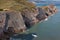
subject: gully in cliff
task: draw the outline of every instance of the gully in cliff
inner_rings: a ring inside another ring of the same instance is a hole
[[[6,9],[0,11],[0,40],[9,40],[11,36],[15,35],[16,34],[20,34],[18,33],[24,32],[29,28],[38,23],[42,21],[43,20],[44,20],[49,16],[53,14],[55,14],[56,10],[56,7],[52,5],[48,5],[50,6],[43,7],[41,8],[39,7],[35,9],[35,12],[33,12],[28,9],[27,8],[22,11],[22,12],[10,10],[6,10]],[[36,37],[38,36],[31,34]]]

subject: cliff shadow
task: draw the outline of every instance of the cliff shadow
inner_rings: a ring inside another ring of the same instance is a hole
[[[31,20],[23,15],[22,15],[24,22],[28,30],[29,29],[31,28],[33,24],[29,23],[31,22]]]

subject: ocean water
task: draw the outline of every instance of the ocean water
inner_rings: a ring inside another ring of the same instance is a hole
[[[49,17],[48,20],[41,23],[36,24],[36,25],[29,29],[30,30],[26,32],[26,34],[17,35],[17,36],[11,38],[11,40],[60,40],[60,6],[57,6],[58,12],[54,15]],[[32,34],[34,34],[38,36],[39,37],[33,37]]]

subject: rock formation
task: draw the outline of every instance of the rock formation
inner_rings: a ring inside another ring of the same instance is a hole
[[[33,12],[27,9],[27,8],[22,11],[22,12],[19,12],[19,11],[11,11],[11,10],[6,10],[5,11],[3,10],[3,11],[0,11],[0,38],[1,40],[5,40],[6,39],[6,40],[8,40],[10,36],[16,34],[16,33],[20,33],[26,31],[28,28],[32,27],[34,25],[43,20],[49,16],[50,10],[49,13],[46,13],[46,10],[44,9],[39,7],[39,8],[36,8],[36,12]],[[51,15],[54,14],[53,12],[55,12],[55,11],[51,10],[52,12],[51,12]],[[4,37],[5,39],[3,39]],[[48,9],[49,10],[49,9]],[[47,11],[48,12],[48,11]]]
[[[0,40],[9,40],[11,36],[13,36],[14,34],[18,34],[22,32],[25,32],[27,29],[31,28],[34,25],[45,19],[49,16],[56,13],[56,7],[52,5],[49,5],[49,6],[44,6],[44,7],[36,7],[35,5],[34,6],[33,5],[31,6],[32,3],[26,1],[26,5],[24,1],[21,0],[20,2],[17,0],[18,3],[16,3],[16,6],[15,3],[11,6],[10,5],[8,7],[6,6],[7,8],[4,7],[1,7],[2,9],[0,9]],[[16,2],[16,0],[11,3]],[[28,4],[30,4],[29,6]],[[29,3],[27,4],[27,3]],[[1,0],[2,1],[2,0]],[[12,1],[12,0],[11,1]],[[9,2],[9,1],[8,1]],[[22,3],[21,3],[22,2]],[[20,3],[21,3],[21,4]],[[17,5],[18,4],[18,5]]]

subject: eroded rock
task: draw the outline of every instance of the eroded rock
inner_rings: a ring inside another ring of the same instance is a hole
[[[37,8],[32,10],[36,10],[33,12],[28,9],[25,9],[22,12],[19,12],[19,11],[11,11],[11,10],[7,10],[5,9],[5,11],[3,10],[3,11],[0,11],[0,40],[9,40],[11,36],[13,36],[14,34],[18,34],[25,31],[29,28],[36,24],[39,22],[47,18],[49,16],[53,14],[56,12],[54,11],[55,10],[54,7],[52,8],[50,7],[48,8],[48,6],[46,6],[46,8],[45,7],[42,7],[42,8]],[[49,9],[51,8],[52,10]],[[47,8],[47,10],[46,9]],[[53,9],[54,9],[54,10]],[[52,11],[52,12],[51,12]],[[54,13],[53,13],[54,12]]]
[[[12,11],[0,11],[0,39],[3,40],[7,39],[6,40],[9,38],[10,38],[10,36],[14,35],[16,33],[24,32],[26,30],[26,26],[25,25],[22,17],[20,12]]]

